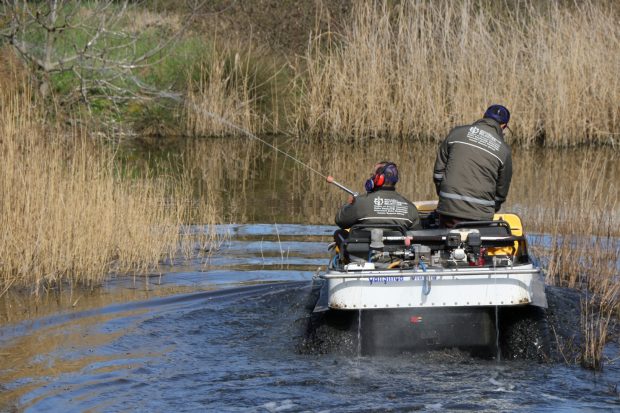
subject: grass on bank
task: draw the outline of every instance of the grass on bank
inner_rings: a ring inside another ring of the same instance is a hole
[[[49,83],[52,104],[47,106],[55,118],[78,118],[82,121],[104,121],[104,133],[107,126],[120,124],[124,131],[133,130],[142,135],[220,134],[219,122],[211,122],[212,128],[193,127],[189,130],[183,126],[188,115],[194,116],[183,101],[191,101],[193,105],[216,104],[212,110],[234,122],[244,121],[251,112],[251,126],[247,120],[241,125],[254,131],[277,128],[283,108],[277,89],[286,87],[288,81],[280,64],[249,39],[232,43],[225,35],[212,37],[190,30],[188,19],[198,18],[181,7],[175,12],[154,13],[146,8],[148,4],[139,2],[127,4],[78,2],[59,2],[54,12],[50,13],[51,3],[28,4],[16,15],[41,15],[39,19],[22,19],[17,37],[23,41],[20,55],[27,61],[41,91],[46,90]],[[15,9],[10,5],[1,5],[0,15]],[[238,113],[244,113],[244,119],[239,118]]]
[[[195,137],[235,135],[243,135],[240,129],[253,133],[269,133],[279,130],[280,118],[283,114],[283,102],[279,101],[279,91],[286,83],[287,75],[284,67],[278,67],[274,61],[259,57],[261,53],[248,46],[226,44],[222,46],[204,39],[203,44],[209,45],[209,53],[201,56],[187,70],[186,94],[183,103],[183,135]]]
[[[67,130],[46,123],[29,82],[18,64],[4,71],[0,86],[0,166],[0,189],[2,196],[0,211],[0,296],[11,287],[25,287],[39,294],[42,289],[65,282],[96,285],[112,273],[146,273],[155,269],[161,259],[175,255],[184,241],[181,226],[192,212],[191,190],[183,184],[188,182],[164,176],[151,176],[147,173],[132,178],[118,169],[114,153],[91,139],[87,130],[75,128]],[[199,216],[204,219],[208,212]]]
[[[453,126],[478,119],[490,103],[503,103],[512,110],[514,136],[508,136],[512,141],[523,145],[569,146],[580,144],[617,144],[620,127],[620,60],[611,56],[620,56],[620,10],[612,1],[550,2],[529,1],[497,3],[483,0],[409,2],[357,2],[351,18],[342,33],[319,33],[308,47],[305,71],[299,75],[302,93],[296,112],[299,134],[336,139],[352,137],[359,141],[370,137],[442,139]]]
[[[226,29],[191,27],[173,45],[136,66],[116,74],[95,61],[50,76],[65,115],[81,111],[100,119],[108,116],[142,134],[220,135],[234,131],[204,117],[207,109],[254,132],[284,132],[306,139],[352,139],[362,141],[370,137],[440,139],[455,125],[477,119],[489,103],[505,103],[513,113],[511,142],[524,145],[569,146],[581,144],[617,144],[620,127],[620,62],[610,57],[620,55],[620,9],[613,1],[545,2],[531,0],[498,4],[487,0],[436,1],[406,2],[356,2],[347,20],[334,25],[338,30],[314,33],[304,59],[280,55],[266,45],[257,45],[249,29],[244,41],[231,41]],[[155,46],[162,39],[181,29],[183,23],[180,11],[155,13],[137,2],[121,20],[110,19],[112,33],[140,34],[130,48],[122,47],[124,36],[111,37],[93,46],[93,54],[108,52],[110,58],[128,60]],[[65,56],[83,47],[96,26],[91,3],[71,3],[63,13],[72,15],[71,23],[85,23],[86,30],[63,30],[52,48],[56,56]],[[43,43],[44,31],[36,26],[26,33],[27,40]],[[187,98],[184,105],[165,97],[168,93]],[[135,99],[140,93],[138,84],[149,86],[147,94]],[[88,79],[99,79],[89,90]],[[105,11],[114,14],[116,5]]]

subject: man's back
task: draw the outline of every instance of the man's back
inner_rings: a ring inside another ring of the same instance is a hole
[[[440,214],[467,219],[482,220],[491,219],[498,206],[506,199],[512,175],[512,163],[510,149],[503,139],[503,134],[499,123],[492,119],[483,118],[473,124],[454,128],[440,147],[434,169],[434,179],[438,187],[439,202],[437,210]]]
[[[416,207],[408,200],[401,195],[392,187],[384,187],[369,193],[358,196],[353,204],[349,204],[342,207],[338,212],[336,216],[336,224],[342,228],[349,228],[354,225],[360,223],[390,224],[402,226],[408,229],[416,229],[421,227],[420,220]]]

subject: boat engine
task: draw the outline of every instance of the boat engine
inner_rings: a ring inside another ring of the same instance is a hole
[[[443,238],[443,245],[430,246],[422,243],[412,243],[416,236],[386,236],[382,228],[372,228],[370,232],[368,262],[403,268],[417,267],[419,265],[444,266],[482,266],[485,262],[484,258],[486,251],[482,246],[482,238],[478,229],[457,229],[449,231]]]
[[[480,266],[484,264],[484,249],[481,248],[482,242],[480,231],[477,229],[456,229],[451,231],[446,235],[445,248],[440,255],[440,261],[449,263],[453,263],[457,265],[462,264],[467,264],[471,266]]]

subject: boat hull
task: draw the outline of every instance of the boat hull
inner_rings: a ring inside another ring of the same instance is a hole
[[[496,313],[495,308],[483,307],[447,308],[421,308],[389,309],[378,311],[362,311],[360,317],[360,330],[361,347],[364,354],[384,354],[412,351],[458,347],[483,356],[493,356],[497,351],[498,344],[497,340]]]
[[[411,270],[341,271],[332,269],[320,277],[326,279],[327,299],[327,307],[331,309],[344,310],[360,310],[408,308],[478,307],[485,306],[507,306],[530,305],[546,308],[547,303],[544,291],[544,276],[540,270],[530,264],[512,267],[500,268],[474,268]]]

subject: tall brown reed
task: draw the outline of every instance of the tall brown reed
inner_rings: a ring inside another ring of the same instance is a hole
[[[532,151],[521,155],[520,167],[529,166],[525,180],[519,179],[513,185],[510,209],[521,210],[527,227],[542,234],[537,246],[533,248],[546,270],[548,284],[583,290],[581,326],[584,339],[581,348],[580,363],[586,367],[596,369],[602,368],[604,363],[603,352],[614,317],[620,316],[620,284],[618,280],[618,269],[620,265],[620,243],[618,239],[620,232],[620,189],[616,183],[619,170],[618,156],[614,153],[590,150],[565,150],[573,160],[568,162],[558,152],[544,163],[545,167],[541,168],[540,154]]]
[[[307,53],[305,71],[300,76],[303,94],[296,112],[296,124],[303,135],[336,139],[350,136],[360,139],[379,136],[441,139],[455,124],[476,120],[490,103],[503,103],[512,110],[514,135],[510,138],[527,146],[536,142],[551,146],[565,146],[586,143],[617,143],[620,123],[620,60],[610,57],[620,55],[619,9],[611,2],[544,2],[530,1],[498,3],[482,0],[400,2],[356,2],[351,21],[340,34],[320,33],[312,41]]]
[[[75,128],[67,131],[45,124],[30,85],[15,65],[0,86],[0,166],[0,191],[2,198],[0,205],[0,296],[10,287],[31,287],[37,295],[42,288],[66,281],[89,284],[98,283],[111,273],[144,272],[152,270],[163,256],[175,253],[179,242],[179,226],[185,215],[185,191],[165,178],[151,178],[131,179],[123,177],[121,171],[116,170],[113,152],[92,142],[86,130]]]
[[[238,45],[234,47],[229,45],[215,45],[212,52],[202,58],[198,65],[197,75],[189,72],[186,98],[184,102],[183,115],[185,126],[185,134],[191,136],[209,136],[242,135],[239,128],[255,133],[264,131],[268,122],[267,116],[261,113],[260,102],[263,98],[259,92],[270,85],[259,83],[257,63],[253,59],[253,51]],[[273,90],[269,95],[273,95],[273,107],[267,108],[272,111],[271,119],[277,127],[278,120],[277,91]],[[271,85],[271,78],[263,81]]]

